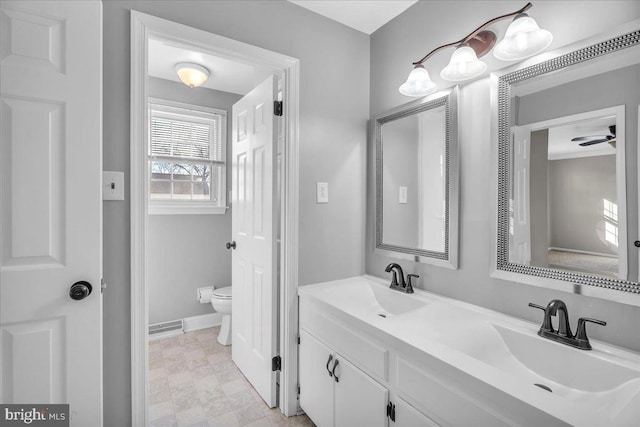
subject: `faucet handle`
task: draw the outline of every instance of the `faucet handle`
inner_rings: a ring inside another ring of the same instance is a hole
[[[606,326],[606,322],[597,319],[589,318],[579,318],[577,327],[577,331],[575,337],[576,340],[581,341],[581,348],[584,347],[587,349],[591,348],[586,332],[586,322],[594,323],[602,326]]]
[[[531,303],[529,303],[528,306],[531,307],[543,310],[544,311],[547,309],[543,306],[537,304]]]
[[[412,283],[412,278],[418,278],[421,276],[414,274],[408,274],[407,276],[406,291],[404,292],[409,293],[414,293]]]
[[[528,306],[542,310],[544,313],[544,317],[543,322],[541,326],[540,331],[549,332],[555,332],[552,325],[550,317],[548,314],[547,307],[532,303],[529,303]]]

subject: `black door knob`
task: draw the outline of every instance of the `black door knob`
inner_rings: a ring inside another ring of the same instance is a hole
[[[236,242],[234,241],[230,242],[227,242],[226,244],[226,248],[229,249],[236,249]]]
[[[74,300],[81,300],[85,298],[90,295],[92,291],[92,287],[90,283],[85,281],[78,281],[71,286],[69,293],[70,298]]]

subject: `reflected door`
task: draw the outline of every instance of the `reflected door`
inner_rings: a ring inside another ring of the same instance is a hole
[[[47,404],[70,403],[71,426],[102,426],[102,382],[101,209],[101,174],[102,6],[100,2],[18,1],[2,1],[0,15],[2,28],[1,49],[1,184],[0,209],[2,232],[1,244],[0,311],[1,382],[0,399],[1,403]],[[83,300],[70,299],[70,287],[77,281],[88,281],[93,291]]]

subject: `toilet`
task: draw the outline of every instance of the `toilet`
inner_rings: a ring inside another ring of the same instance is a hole
[[[215,311],[222,314],[222,322],[219,334],[217,340],[219,343],[226,346],[232,344],[231,325],[232,297],[232,287],[230,286],[214,289],[211,298],[211,303]]]

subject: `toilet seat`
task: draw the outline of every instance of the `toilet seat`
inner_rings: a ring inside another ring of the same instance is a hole
[[[231,299],[232,297],[232,289],[231,285],[226,287],[218,288],[213,290],[212,296],[217,299],[221,299],[222,300],[227,299]]]

